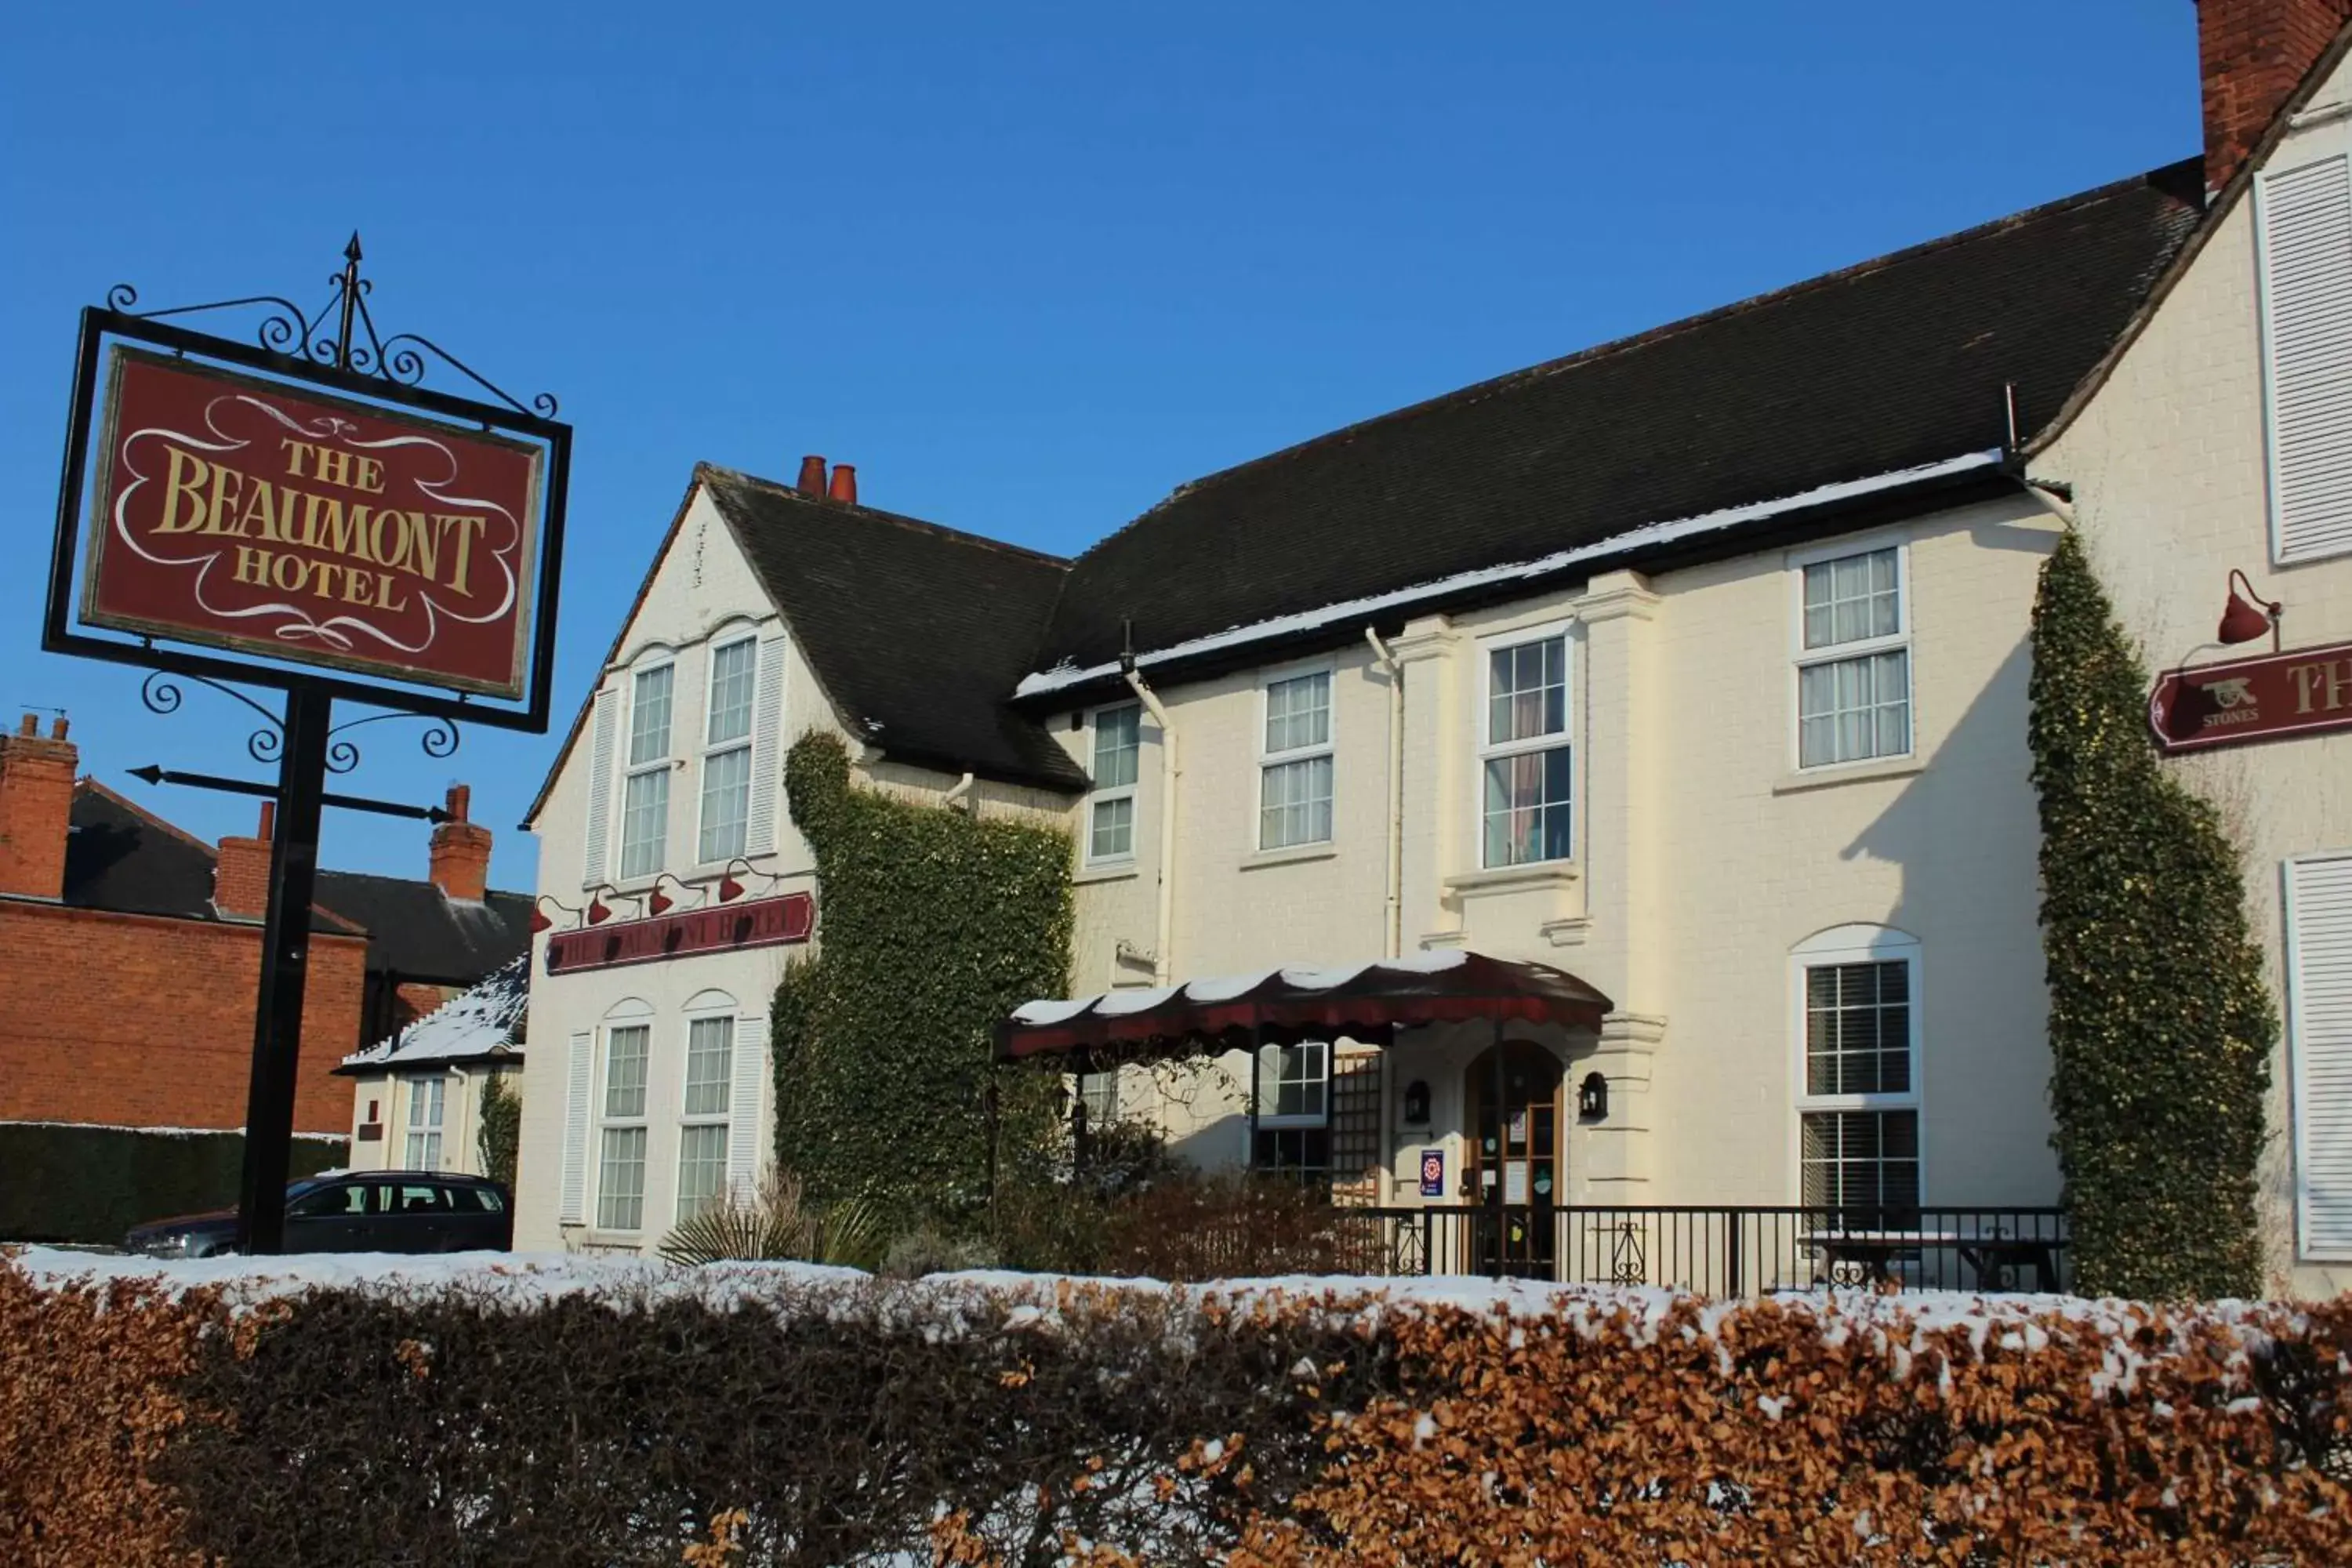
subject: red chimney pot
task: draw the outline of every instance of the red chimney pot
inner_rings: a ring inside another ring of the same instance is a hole
[[[834,466],[830,483],[829,493],[832,500],[849,504],[857,503],[856,470],[853,465],[844,463]]]
[[[821,496],[825,493],[827,481],[825,458],[819,455],[810,455],[803,458],[796,488],[802,492],[812,497]]]

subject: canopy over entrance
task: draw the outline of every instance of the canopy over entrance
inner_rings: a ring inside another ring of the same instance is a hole
[[[1379,1039],[1396,1027],[1483,1019],[1542,1022],[1596,1030],[1613,1005],[1608,998],[1565,970],[1455,950],[1339,967],[1293,966],[1149,989],[1121,990],[1076,999],[1032,1001],[997,1025],[997,1056],[1003,1060],[1106,1050],[1123,1056],[1171,1056],[1301,1037]]]

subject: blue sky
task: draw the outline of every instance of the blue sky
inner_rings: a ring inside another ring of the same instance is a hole
[[[39,601],[78,310],[125,279],[153,307],[268,290],[318,300],[350,230],[363,232],[379,325],[433,336],[519,394],[553,390],[577,430],[553,736],[469,732],[455,759],[433,762],[387,723],[346,788],[424,803],[462,778],[499,837],[494,882],[531,888],[536,846],[515,827],[698,458],[788,479],[806,451],[856,463],[868,502],[1054,552],[1075,552],[1190,479],[1386,409],[2194,153],[2200,138],[2192,0],[1902,5],[1717,0],[1675,5],[1350,4],[1148,6],[926,4],[174,5],[120,3],[16,9],[0,58],[0,503],[15,568],[0,575],[0,705],[69,709],[86,767],[206,837],[251,829],[251,803],[122,779],[145,762],[249,774],[232,704],[201,692],[173,720],[140,708],[135,673],[37,653]],[[325,864],[422,876],[423,826],[330,812]]]

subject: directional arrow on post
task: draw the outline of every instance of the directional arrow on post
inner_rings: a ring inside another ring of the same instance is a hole
[[[129,771],[131,775],[152,784],[175,784],[276,800],[279,792],[275,785],[201,773],[170,770],[152,764]],[[452,819],[449,813],[440,806],[421,806],[329,793],[320,795],[321,803],[326,806],[426,821],[437,825]]]

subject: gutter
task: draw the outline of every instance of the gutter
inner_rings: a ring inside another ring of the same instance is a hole
[[[1132,656],[1122,656],[1118,671],[1161,730],[1162,772],[1155,940],[1152,956],[1155,985],[1171,984],[1175,830],[1181,768],[1176,731],[1164,706],[1138,673]]]
[[[1386,920],[1383,957],[1393,959],[1401,953],[1401,863],[1404,752],[1402,729],[1404,695],[1402,665],[1373,626],[1367,626],[1363,632],[1376,660],[1386,675],[1390,688],[1388,799],[1389,807],[1386,837]]]

